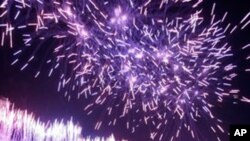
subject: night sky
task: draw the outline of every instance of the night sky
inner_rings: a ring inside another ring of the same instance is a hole
[[[70,102],[65,98],[62,93],[57,92],[57,88],[60,72],[56,71],[50,78],[48,74],[50,66],[45,64],[40,67],[36,67],[42,62],[37,60],[37,64],[28,66],[24,71],[20,71],[21,64],[19,64],[12,66],[10,65],[13,60],[16,59],[12,54],[17,50],[23,47],[20,46],[16,45],[13,49],[8,46],[0,47],[0,96],[8,98],[15,104],[15,107],[22,109],[27,109],[28,111],[33,113],[43,121],[54,120],[55,118],[69,120],[72,116],[76,124],[79,123],[83,128],[83,135],[102,136],[107,136],[113,133],[115,137],[119,139],[122,138],[132,140],[149,140],[147,134],[150,129],[144,126],[140,127],[136,133],[132,134],[126,130],[125,124],[121,122],[117,126],[113,127],[104,126],[98,131],[93,130],[96,119],[101,119],[105,120],[106,117],[101,114],[102,110],[98,109],[99,114],[88,116],[87,117],[83,110],[84,101],[73,98]],[[230,61],[238,66],[237,70],[238,76],[233,82],[233,87],[240,89],[240,95],[250,97],[250,73],[243,71],[247,68],[250,68],[250,60],[246,61],[245,59],[250,53],[250,49],[242,51],[240,48],[250,42],[250,28],[248,27],[243,31],[235,33],[228,38],[228,43],[232,45],[235,56]],[[230,124],[250,124],[250,104],[245,103],[231,104],[238,100],[226,99],[224,102],[217,105],[212,109],[215,115],[224,121],[224,125],[225,129],[228,129]],[[226,10],[229,12],[227,22],[238,23],[250,10],[250,0],[218,0],[216,10],[217,15],[222,16]],[[212,2],[210,0],[203,3],[204,10],[210,10],[212,6]],[[34,76],[37,69],[41,69],[41,75],[35,79]],[[36,56],[42,60],[43,60],[45,51],[42,51]],[[223,139],[227,140],[227,137],[222,135]],[[54,55],[49,53],[48,56]],[[29,52],[25,54],[29,55]]]

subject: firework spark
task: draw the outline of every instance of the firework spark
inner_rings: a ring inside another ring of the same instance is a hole
[[[30,114],[26,111],[25,111],[14,109],[14,105],[12,104],[6,99],[1,98],[0,101],[0,140],[15,140],[22,141],[41,140],[62,141],[68,140],[69,141],[100,141],[102,140],[113,141],[115,140],[113,136],[113,135],[105,139],[106,138],[100,137],[92,138],[90,137],[84,138],[80,135],[82,130],[80,126],[74,124],[72,120],[66,122],[66,124],[62,121],[54,120],[54,122],[50,122],[46,123],[40,121],[35,118],[33,114]]]
[[[221,120],[217,119],[211,111],[217,102],[221,103],[227,97],[240,98],[236,95],[240,91],[232,88],[231,81],[237,76],[235,72],[236,64],[226,62],[232,58],[233,53],[226,39],[237,30],[243,30],[250,24],[249,13],[236,25],[224,23],[228,13],[227,11],[222,18],[215,15],[216,5],[214,3],[209,17],[204,18],[203,9],[199,7],[202,0],[193,1],[189,0],[174,0],[155,2],[150,0],[144,1],[127,0],[118,2],[90,0],[81,2],[77,1],[52,1],[34,0],[30,1],[6,0],[1,4],[2,10],[0,16],[3,22],[0,27],[3,27],[1,45],[7,44],[5,38],[9,39],[9,46],[13,47],[13,31],[21,33],[25,49],[19,50],[14,54],[18,58],[12,64],[13,65],[19,62],[18,56],[28,48],[33,48],[34,52],[21,68],[23,70],[36,59],[36,50],[50,46],[50,52],[54,53],[52,59],[48,59],[45,63],[52,64],[49,74],[50,77],[54,71],[59,68],[61,73],[57,91],[63,91],[69,101],[76,94],[78,99],[83,98],[91,102],[83,108],[89,114],[94,113],[95,107],[105,105],[104,113],[113,118],[106,124],[115,126],[118,119],[134,115],[138,117],[128,121],[126,126],[133,134],[140,125],[153,125],[154,129],[150,134],[150,138],[162,140],[165,136],[165,129],[170,121],[180,121],[174,135],[170,135],[169,140],[173,140],[179,137],[180,132],[184,127],[188,130],[193,138],[200,138],[200,134],[195,129],[197,120],[207,116],[213,121],[209,127],[213,133],[225,132],[220,124]],[[104,124],[101,120],[96,123],[95,129],[98,130]],[[249,102],[244,96],[240,101]],[[26,15],[26,19],[21,21],[22,15]],[[181,7],[186,10],[180,10],[175,7]],[[34,77],[39,77],[39,70]],[[14,16],[9,13],[13,10]],[[243,49],[249,48],[247,44]]]

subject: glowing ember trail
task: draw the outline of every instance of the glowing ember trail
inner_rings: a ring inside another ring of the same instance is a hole
[[[19,110],[12,108],[15,106],[6,99],[1,98],[3,99],[0,99],[0,140],[11,141],[9,140],[28,141],[38,141],[36,140],[43,141],[47,140],[54,141],[105,141],[115,141],[113,135],[107,138],[101,137],[92,138],[90,137],[84,138],[81,136],[82,128],[76,125],[75,126],[72,120],[66,122],[62,121],[55,120],[54,122],[50,122],[46,123],[39,121],[39,119],[34,118],[34,114],[30,114],[26,111]]]

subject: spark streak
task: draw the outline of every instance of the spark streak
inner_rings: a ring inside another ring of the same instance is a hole
[[[114,137],[112,134],[109,138],[100,137],[90,138],[92,137],[83,138],[81,134],[82,130],[83,129],[79,126],[74,124],[72,120],[67,121],[66,124],[63,120],[59,121],[57,119],[53,122],[49,122],[45,123],[40,121],[40,120],[35,118],[33,114],[31,114],[26,111],[14,109],[14,105],[12,104],[6,99],[1,98],[0,101],[0,140],[16,140],[20,141],[37,140],[46,140],[48,139],[52,141],[61,141],[65,140],[72,141],[81,141],[79,140],[86,141],[105,141],[103,140],[110,141],[115,141]]]

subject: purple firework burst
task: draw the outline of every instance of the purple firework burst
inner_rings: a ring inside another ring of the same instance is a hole
[[[231,82],[237,75],[234,70],[238,66],[226,60],[232,59],[233,53],[226,38],[239,29],[244,30],[250,22],[248,13],[238,25],[227,24],[223,23],[227,16],[227,12],[221,17],[216,17],[214,3],[209,17],[204,17],[203,10],[199,4],[203,1],[183,0],[163,0],[156,2],[151,0],[143,1],[128,0],[124,1],[100,1],[96,0],[74,1],[14,0],[5,0],[1,5],[1,16],[2,46],[6,43],[4,38],[9,37],[9,45],[13,47],[13,30],[21,35],[25,47],[13,54],[17,56],[21,56],[26,49],[34,49],[31,56],[21,68],[22,71],[35,60],[39,49],[48,48],[48,52],[53,52],[53,57],[45,61],[50,64],[49,77],[58,67],[60,72],[60,80],[58,86],[58,91],[62,91],[69,101],[75,94],[78,99],[85,99],[89,102],[84,108],[88,115],[95,112],[96,107],[102,106],[105,115],[110,117],[108,121],[98,120],[94,129],[99,129],[103,123],[115,126],[120,118],[127,118],[132,114],[135,118],[127,120],[126,127],[133,133],[141,124],[150,125],[153,129],[150,134],[151,139],[161,139],[166,138],[164,130],[172,122],[178,121],[178,126],[168,138],[172,140],[179,137],[180,131],[184,128],[188,130],[193,138],[199,138],[200,134],[195,129],[198,120],[205,117],[213,121],[208,129],[215,133],[225,131],[220,125],[221,120],[217,119],[212,112],[211,108],[218,102],[223,102],[225,97],[233,97],[240,91],[232,88]],[[241,97],[241,101],[250,102],[246,97]],[[11,64],[13,65],[19,62],[19,57]],[[36,78],[40,73],[40,68],[35,76]],[[250,46],[246,45],[244,49]]]

